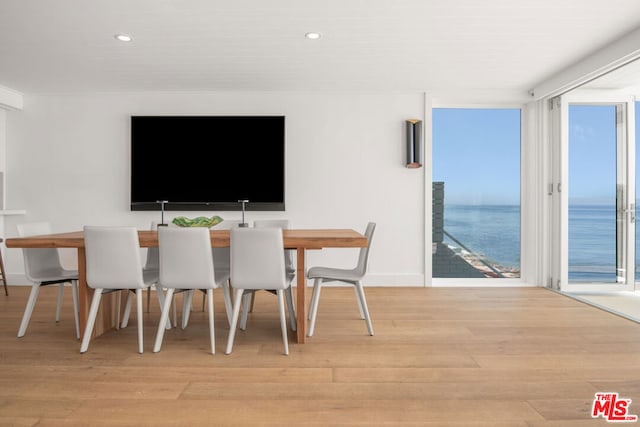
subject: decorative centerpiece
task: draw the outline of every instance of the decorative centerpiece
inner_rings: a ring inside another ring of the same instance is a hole
[[[175,217],[172,221],[172,223],[178,226],[183,227],[206,227],[210,228],[222,222],[224,220],[219,216],[215,215],[210,218],[202,216],[194,218],[189,218],[182,216]]]

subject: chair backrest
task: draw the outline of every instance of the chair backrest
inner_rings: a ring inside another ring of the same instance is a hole
[[[83,227],[86,256],[86,273],[88,286],[93,288],[116,289],[132,289],[146,287],[143,278],[138,233],[136,227],[88,226]]]
[[[290,224],[289,220],[285,219],[264,219],[262,220],[254,220],[254,227],[258,228],[265,227],[274,227],[284,229],[288,229]]]
[[[285,289],[287,285],[284,257],[284,249],[282,231],[277,228],[233,228],[230,233],[231,263],[231,283],[233,287],[241,289]]]
[[[204,289],[216,287],[210,235],[208,228],[198,227],[189,228],[173,227],[160,227],[158,234],[160,262],[160,277],[159,282],[162,286],[181,289]]]
[[[230,229],[236,227],[240,226],[238,225],[243,221],[239,220],[223,220],[223,221],[219,223],[212,227],[214,229]]]
[[[158,247],[148,247],[147,252],[146,259],[144,267],[145,270],[159,270],[159,252]],[[151,231],[157,231],[162,221],[154,220],[151,223]],[[165,225],[162,227],[178,227],[177,225],[173,224],[171,220],[165,220]]]
[[[212,249],[215,268],[219,269],[223,269],[228,271],[230,267],[230,251],[229,247],[215,247]],[[225,220],[220,223],[216,224],[212,229],[222,229],[224,230],[233,228],[237,228],[242,221],[240,220]]]
[[[62,270],[59,253],[56,248],[22,248],[25,268],[25,274],[28,280],[35,282],[39,282],[45,280],[55,272],[61,272]],[[17,225],[18,236],[23,237],[50,234],[52,229],[48,222],[36,222]]]
[[[289,220],[285,219],[270,219],[266,220],[254,220],[254,228],[273,227],[283,229],[290,229]],[[291,251],[285,249],[285,267],[288,272],[295,271],[295,267]]]
[[[144,266],[145,270],[159,270],[159,252],[158,247],[148,247],[147,250],[145,265]],[[160,222],[158,221],[152,221],[150,230],[156,231]]]
[[[16,226],[20,237],[42,235],[51,233],[51,227],[49,222],[36,222],[32,223],[20,224]]]
[[[369,222],[367,226],[365,231],[365,235],[368,239],[368,243],[366,247],[362,248],[361,249],[359,254],[358,263],[356,267],[357,272],[364,276],[367,270],[368,266],[368,258],[371,245],[376,225],[377,224],[373,222]]]

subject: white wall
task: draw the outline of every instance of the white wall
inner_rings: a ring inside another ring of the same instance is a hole
[[[293,226],[302,228],[331,227],[353,228],[363,231],[369,220],[378,224],[370,258],[368,285],[423,285],[424,278],[425,169],[404,168],[404,121],[409,118],[424,118],[424,93],[292,92],[219,92],[215,93],[153,93],[25,95],[23,110],[7,112],[7,205],[15,209],[26,209],[27,215],[5,218],[5,236],[16,236],[16,223],[48,219],[56,231],[78,230],[85,224],[130,225],[146,229],[159,213],[129,211],[129,115],[175,114],[210,115],[276,114],[286,116],[287,159],[286,212],[247,212],[247,219],[288,216]],[[308,252],[308,266],[329,263],[350,267],[355,263],[357,249],[332,249]],[[7,270],[11,277],[24,273],[20,249],[9,249],[6,255]],[[191,216],[216,213],[227,219],[239,218],[240,212],[169,212]],[[224,160],[213,158],[211,165]]]

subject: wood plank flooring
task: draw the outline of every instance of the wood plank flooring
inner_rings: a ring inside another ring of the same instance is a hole
[[[167,331],[160,354],[151,352],[160,311],[153,295],[150,313],[145,315],[145,354],[137,354],[135,312],[128,328],[112,332],[93,341],[86,354],[79,354],[80,343],[74,337],[70,287],[66,289],[62,321],[54,322],[56,288],[43,288],[25,338],[15,338],[30,288],[10,287],[10,297],[0,296],[0,426],[95,426],[328,425],[393,426],[586,426],[609,425],[603,418],[591,419],[590,410],[596,391],[618,392],[620,397],[632,399],[629,413],[640,415],[640,325],[543,288],[365,288],[376,335],[368,337],[364,321],[359,319],[352,288],[325,288],[321,296],[316,333],[303,345],[296,345],[290,332],[290,356],[283,356],[275,296],[259,292],[246,331],[239,331],[232,355],[224,355],[228,328],[221,293],[216,292],[216,355],[209,354],[208,325],[198,295],[188,328]]]

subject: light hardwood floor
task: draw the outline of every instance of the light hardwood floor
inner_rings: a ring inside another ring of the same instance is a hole
[[[223,355],[228,329],[221,293],[216,292],[216,356],[208,354],[208,323],[197,302],[188,329],[167,331],[161,353],[152,352],[159,312],[156,299],[145,319],[145,354],[137,354],[135,313],[126,329],[112,332],[93,341],[86,354],[81,355],[74,333],[70,287],[66,290],[62,321],[55,324],[55,288],[43,288],[26,336],[18,340],[16,335],[28,293],[28,287],[10,287],[10,297],[0,296],[0,425],[37,426],[130,426],[297,425],[552,426],[611,425],[602,419],[591,419],[590,410],[596,391],[618,392],[621,397],[632,399],[630,414],[640,414],[640,325],[543,288],[366,288],[376,336],[367,336],[365,322],[359,319],[352,288],[325,288],[320,303],[316,334],[303,345],[291,344],[289,357],[283,355],[275,296],[259,292],[246,331],[239,331],[232,355]]]

